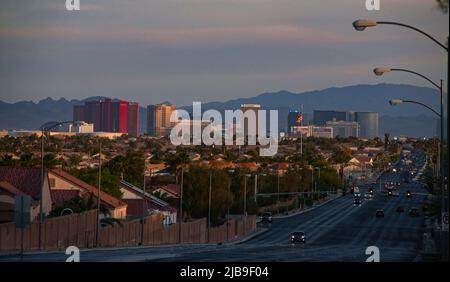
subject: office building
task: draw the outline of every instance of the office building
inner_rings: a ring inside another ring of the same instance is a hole
[[[333,138],[339,137],[343,138],[352,137],[359,137],[359,133],[360,129],[358,123],[353,121],[327,121],[325,126],[333,128]]]
[[[75,105],[73,108],[73,121],[85,121],[85,105]]]
[[[360,127],[360,137],[371,139],[378,137],[379,137],[379,117],[378,113],[374,112],[356,112],[355,117],[356,122],[358,122]]]
[[[101,112],[102,118],[101,131],[106,132],[113,132],[111,124],[112,120],[111,121],[112,111],[112,99],[108,98],[101,103]]]
[[[128,135],[135,137],[139,136],[139,104],[136,102],[129,102],[128,105],[128,109],[127,114],[128,112],[127,120]]]
[[[170,122],[170,118],[173,112],[177,110],[175,105],[158,104],[155,105],[149,105],[147,108],[147,134],[158,137],[167,136],[170,134],[170,130],[174,125],[174,123]]]
[[[322,126],[326,125],[326,122],[335,120],[336,121],[347,121],[348,119],[348,112],[342,111],[330,111],[314,110],[313,115],[313,124],[317,126]]]
[[[55,128],[52,132],[71,133],[93,133],[94,131],[94,125],[91,123],[81,122],[77,122],[65,124]]]
[[[313,126],[312,129],[312,136],[316,138],[326,138],[330,139],[333,138],[333,129],[332,127],[322,126]]]
[[[120,101],[113,101],[109,98],[102,100],[88,101],[83,105],[75,105],[73,108],[73,117],[74,121],[82,121],[93,124],[93,128],[94,132],[111,132],[128,134],[135,137],[139,136],[139,104],[134,102]]]
[[[94,124],[94,131],[102,131],[101,122],[102,118],[101,113],[101,101],[89,101],[85,103],[84,117],[83,121]]]
[[[291,129],[291,136],[289,137],[298,138],[305,138],[309,137],[322,138],[333,138],[333,129],[332,127],[324,126],[315,126],[310,125],[306,126],[292,126]]]

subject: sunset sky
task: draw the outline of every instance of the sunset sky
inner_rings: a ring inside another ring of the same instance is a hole
[[[1,0],[0,7],[0,100],[11,102],[22,100],[38,101],[44,97],[77,99],[100,95],[137,101],[143,104],[157,103],[167,100],[179,105],[188,105],[194,100],[205,102],[255,96],[260,93],[284,89],[295,92],[364,83],[374,84],[382,82],[405,83],[428,86],[425,82],[407,74],[395,73],[380,78],[373,75],[372,69],[377,66],[388,66],[413,69],[438,80],[446,77],[447,55],[439,46],[415,32],[392,26],[382,26],[357,33],[351,25],[354,20],[360,18],[397,21],[413,25],[428,31],[444,43],[448,34],[448,16],[439,11],[434,0],[381,0],[381,11],[367,11],[363,0],[157,0],[81,0],[81,11],[65,11],[65,0]]]

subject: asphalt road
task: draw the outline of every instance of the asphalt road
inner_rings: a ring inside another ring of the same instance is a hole
[[[412,179],[407,172],[391,172],[383,174],[380,178],[381,182],[401,182],[399,197],[387,196],[386,190],[377,184],[372,186],[368,184],[360,187],[363,200],[361,206],[354,206],[353,195],[349,193],[346,195],[307,212],[283,218],[274,218],[272,224],[266,227],[266,231],[240,244],[167,246],[81,251],[80,261],[194,261],[198,262],[237,261],[263,262],[268,261],[351,261],[364,262],[370,256],[366,254],[366,248],[370,246],[377,246],[380,252],[380,261],[413,261],[418,253],[418,249],[424,229],[424,217],[421,209],[425,192],[421,184],[412,181],[408,183],[402,181],[406,178]],[[53,253],[29,254],[24,256],[24,261],[65,261],[68,256],[61,252]],[[307,244],[291,244],[289,241],[292,231],[305,231]],[[16,255],[0,256],[0,261],[17,261],[20,257]],[[419,217],[412,217],[407,213],[411,207],[417,207],[420,213]],[[374,197],[370,199],[364,199],[364,195],[369,187],[374,188]],[[384,209],[385,218],[377,218],[375,214],[377,209]],[[396,212],[397,206],[403,206],[406,211],[402,213]],[[406,190],[412,191],[413,197],[407,199]],[[405,168],[403,164],[398,164],[396,168]]]

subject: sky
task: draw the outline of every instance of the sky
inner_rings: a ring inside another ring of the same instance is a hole
[[[65,0],[1,0],[0,5],[0,100],[11,102],[26,100],[38,101],[47,97],[73,99],[80,99],[99,95],[139,102],[144,105],[168,101],[181,106],[191,104],[193,100],[202,102],[219,101],[255,96],[260,93],[284,90],[298,92],[365,83],[405,83],[424,86],[428,83],[407,74],[394,73],[380,77],[373,76],[372,68],[382,66],[412,69],[427,75],[436,80],[446,77],[447,55],[444,50],[420,34],[396,26],[381,26],[357,33],[351,24],[357,18],[402,22],[418,27],[430,33],[443,43],[448,35],[448,16],[439,11],[434,0],[381,0],[381,11],[366,11],[365,0],[129,0],[80,0],[81,11],[66,11]]]

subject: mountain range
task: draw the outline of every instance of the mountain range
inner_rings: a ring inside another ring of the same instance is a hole
[[[287,116],[289,110],[294,109],[300,110],[302,106],[307,119],[312,119],[314,110],[361,111],[378,112],[380,116],[380,134],[389,133],[396,136],[404,135],[420,137],[425,136],[435,136],[437,125],[436,117],[428,110],[417,105],[407,104],[396,106],[390,106],[388,101],[395,98],[419,101],[439,110],[439,92],[431,88],[400,84],[381,84],[369,85],[365,84],[342,87],[334,87],[320,90],[298,93],[293,93],[285,90],[276,92],[263,93],[254,97],[236,99],[223,102],[211,102],[202,104],[202,110],[215,109],[222,111],[226,109],[238,109],[241,104],[252,103],[261,104],[262,108],[268,110],[276,108],[279,112],[279,130],[286,130]],[[86,101],[105,97],[94,96],[83,100],[69,100],[62,98],[55,100],[51,98],[43,99],[37,103],[30,101],[23,101],[12,103],[0,101],[0,129],[36,129],[46,122],[56,120],[70,120],[72,116],[72,109],[74,105],[82,104]],[[146,108],[140,107],[140,123],[141,133],[146,127]],[[191,110],[191,106],[184,106],[183,109]]]

